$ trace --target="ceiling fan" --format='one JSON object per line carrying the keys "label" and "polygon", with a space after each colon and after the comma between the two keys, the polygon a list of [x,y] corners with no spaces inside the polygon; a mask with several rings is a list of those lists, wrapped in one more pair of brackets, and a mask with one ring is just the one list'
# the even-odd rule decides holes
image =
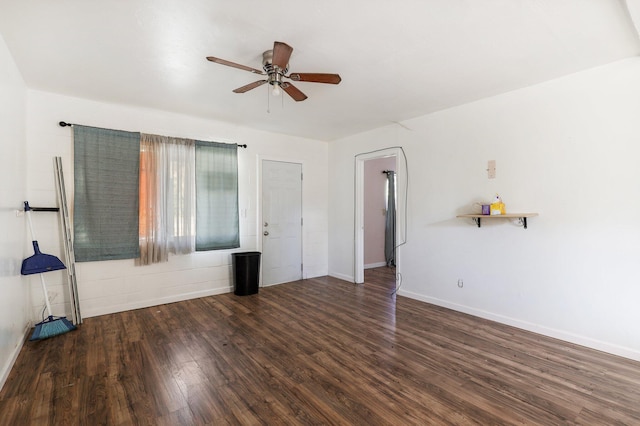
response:
{"label": "ceiling fan", "polygon": [[206,57],[209,61],[251,72],[255,74],[268,76],[263,80],[259,80],[233,90],[234,93],[243,93],[267,83],[273,86],[273,94],[278,95],[281,89],[283,90],[296,101],[303,101],[308,97],[292,84],[283,80],[284,78],[294,81],[336,84],[340,83],[341,78],[338,74],[318,73],[291,73],[287,75],[289,65],[288,62],[292,53],[293,48],[285,43],[276,41],[272,50],[265,51],[263,54],[263,70],[260,70],[211,56]]}

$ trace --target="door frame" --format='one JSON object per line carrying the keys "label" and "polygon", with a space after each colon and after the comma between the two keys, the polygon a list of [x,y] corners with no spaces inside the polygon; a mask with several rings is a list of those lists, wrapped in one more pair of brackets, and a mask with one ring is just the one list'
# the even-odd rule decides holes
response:
{"label": "door frame", "polygon": [[[395,157],[396,185],[397,189],[396,194],[396,200],[406,200],[405,186],[406,178],[406,171],[401,161],[399,161],[403,154],[401,149],[398,147],[383,149],[369,153],[356,156],[355,167],[355,191],[354,244],[354,283],[359,284],[364,283],[364,168],[365,161],[381,158]],[[406,226],[404,222],[406,205],[402,202],[397,202],[396,215],[396,235],[401,237],[405,235],[404,230]],[[405,242],[397,238],[396,243],[396,277],[401,273],[401,250],[402,246],[397,244]]]}
{"label": "door frame", "polygon": [[[268,161],[292,163],[301,165],[301,171],[304,176],[305,164],[303,160],[286,157],[271,156],[265,155],[257,155],[256,159],[257,163],[257,175],[256,179],[257,183],[256,204],[256,245],[262,253],[264,250],[263,242],[262,221],[263,211],[262,198],[263,182],[262,167],[263,161]],[[302,272],[301,270],[302,279],[306,278],[305,264],[304,227],[304,178],[301,182],[301,214],[303,221],[301,236],[301,250]],[[262,266],[260,269],[260,286],[264,287],[263,272]]]}

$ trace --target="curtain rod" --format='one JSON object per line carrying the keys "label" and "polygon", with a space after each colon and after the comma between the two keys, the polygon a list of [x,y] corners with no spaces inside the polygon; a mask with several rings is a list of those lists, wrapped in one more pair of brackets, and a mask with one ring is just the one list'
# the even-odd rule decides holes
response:
{"label": "curtain rod", "polygon": [[391,173],[395,173],[395,171],[391,170],[383,170],[382,173],[385,174]]}
{"label": "curtain rod", "polygon": [[[73,123],[69,123],[62,121],[61,121],[58,123],[60,127],[73,127],[74,125]],[[247,148],[247,145],[245,144],[236,144],[238,147],[243,148]]]}

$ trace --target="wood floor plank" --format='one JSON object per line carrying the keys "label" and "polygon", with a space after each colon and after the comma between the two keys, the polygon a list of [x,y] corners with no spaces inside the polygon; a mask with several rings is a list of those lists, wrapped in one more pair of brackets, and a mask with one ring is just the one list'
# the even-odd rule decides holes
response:
{"label": "wood floor plank", "polygon": [[396,295],[395,270],[385,267],[365,271],[365,285],[356,285],[327,276],[259,289],[260,293],[249,296],[226,294],[87,319],[78,330],[39,342],[26,342],[0,394],[0,424],[35,425],[209,425],[265,424],[274,425],[357,424],[373,425],[428,424],[484,425],[491,424],[640,424],[640,363]]}

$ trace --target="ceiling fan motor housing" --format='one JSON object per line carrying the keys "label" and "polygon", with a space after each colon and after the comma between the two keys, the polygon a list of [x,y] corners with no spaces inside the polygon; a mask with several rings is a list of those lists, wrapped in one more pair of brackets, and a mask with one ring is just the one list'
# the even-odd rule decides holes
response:
{"label": "ceiling fan motor housing", "polygon": [[282,85],[282,79],[286,74],[288,70],[288,64],[283,70],[277,66],[273,65],[272,61],[273,57],[273,50],[268,50],[263,53],[263,60],[262,62],[264,71],[267,73],[268,79],[268,83],[272,85]]}

